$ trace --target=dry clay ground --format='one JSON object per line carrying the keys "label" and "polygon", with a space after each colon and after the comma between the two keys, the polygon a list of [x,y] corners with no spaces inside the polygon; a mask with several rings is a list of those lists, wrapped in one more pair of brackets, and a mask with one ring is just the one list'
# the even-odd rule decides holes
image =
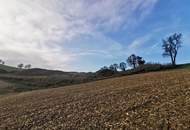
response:
{"label": "dry clay ground", "polygon": [[190,70],[186,69],[187,70],[176,70],[161,72],[152,72],[154,73],[141,74],[105,80],[84,84],[54,89],[44,90],[22,93],[10,96],[7,96],[0,98],[0,130],[31,130],[69,130],[82,129],[93,130],[112,129],[116,130],[120,129],[127,130],[190,130]]}

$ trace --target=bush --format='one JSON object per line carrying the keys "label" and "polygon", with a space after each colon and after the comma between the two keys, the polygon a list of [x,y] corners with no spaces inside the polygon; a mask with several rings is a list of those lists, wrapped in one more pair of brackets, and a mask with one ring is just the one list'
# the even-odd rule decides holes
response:
{"label": "bush", "polygon": [[159,63],[146,63],[148,64],[141,65],[134,69],[128,71],[129,74],[139,73],[150,72],[155,71],[166,70],[176,68],[170,64],[167,64],[163,65]]}
{"label": "bush", "polygon": [[154,71],[158,71],[162,69],[162,65],[158,63],[146,63],[148,64],[141,65],[135,69],[135,71],[140,72],[145,72]]}
{"label": "bush", "polygon": [[98,71],[95,73],[99,76],[107,77],[112,76],[116,73],[112,70],[108,69],[102,69]]}

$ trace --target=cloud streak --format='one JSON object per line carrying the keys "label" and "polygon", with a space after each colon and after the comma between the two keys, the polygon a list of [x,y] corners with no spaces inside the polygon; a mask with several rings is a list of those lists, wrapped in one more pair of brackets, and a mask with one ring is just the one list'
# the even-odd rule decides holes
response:
{"label": "cloud streak", "polygon": [[[15,65],[20,62],[33,64],[36,67],[54,68],[66,70],[72,70],[71,63],[80,57],[86,55],[93,55],[100,52],[92,50],[101,48],[103,58],[110,55],[115,51],[122,49],[122,45],[106,35],[107,32],[112,32],[117,31],[124,26],[127,27],[133,26],[134,23],[146,17],[158,0],[155,0],[105,0],[43,0],[0,0],[0,52],[1,58],[5,59],[9,63]],[[84,43],[77,41],[80,39],[85,42],[85,37],[92,37],[92,40],[100,42],[95,44],[100,48],[89,48],[84,52],[68,52],[69,48],[64,47],[65,44],[75,43],[75,49]]]}

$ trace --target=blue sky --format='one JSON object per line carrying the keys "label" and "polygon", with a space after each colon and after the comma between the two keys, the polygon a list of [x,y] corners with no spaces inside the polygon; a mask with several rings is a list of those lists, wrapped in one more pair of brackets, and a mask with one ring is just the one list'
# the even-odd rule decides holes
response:
{"label": "blue sky", "polygon": [[105,65],[109,65],[113,63],[119,63],[126,60],[129,55],[134,53],[143,57],[148,62],[155,62],[168,63],[170,58],[163,58],[161,49],[162,39],[176,32],[179,32],[183,34],[183,46],[180,50],[177,60],[177,63],[183,63],[190,62],[190,56],[189,52],[190,46],[190,0],[185,0],[181,1],[177,0],[108,0],[37,0],[30,1],[32,0],[1,0],[0,11],[0,56],[7,64],[15,66],[20,63],[28,64],[30,63],[34,67],[38,67],[50,69],[58,69],[66,71],[95,71]]}

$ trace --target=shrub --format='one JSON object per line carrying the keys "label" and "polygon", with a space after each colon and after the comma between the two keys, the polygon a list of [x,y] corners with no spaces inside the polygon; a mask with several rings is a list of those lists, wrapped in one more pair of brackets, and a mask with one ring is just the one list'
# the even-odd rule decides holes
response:
{"label": "shrub", "polygon": [[107,77],[111,76],[115,74],[115,71],[108,69],[101,69],[95,73],[99,76]]}
{"label": "shrub", "polygon": [[166,70],[176,68],[170,64],[167,64],[163,65],[159,63],[146,63],[148,64],[141,65],[134,69],[133,69],[131,73],[137,73],[150,72],[155,71]]}
{"label": "shrub", "polygon": [[158,71],[162,69],[162,65],[158,63],[146,63],[148,64],[141,65],[138,67],[137,67],[135,71],[142,72],[156,71]]}

